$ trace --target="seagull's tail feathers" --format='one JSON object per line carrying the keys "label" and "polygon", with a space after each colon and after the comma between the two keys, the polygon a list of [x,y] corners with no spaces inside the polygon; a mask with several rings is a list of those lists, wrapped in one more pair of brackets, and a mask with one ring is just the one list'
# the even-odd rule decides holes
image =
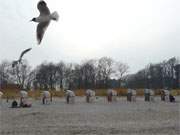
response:
{"label": "seagull's tail feathers", "polygon": [[51,16],[52,20],[58,21],[59,17],[59,15],[56,11],[52,13]]}

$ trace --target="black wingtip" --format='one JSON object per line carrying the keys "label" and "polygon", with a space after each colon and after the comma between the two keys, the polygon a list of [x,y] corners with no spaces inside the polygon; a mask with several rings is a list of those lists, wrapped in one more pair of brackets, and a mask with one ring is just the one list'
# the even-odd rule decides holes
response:
{"label": "black wingtip", "polygon": [[41,43],[40,39],[38,42],[37,40],[37,45],[40,45]]}
{"label": "black wingtip", "polygon": [[39,34],[41,35],[37,36],[37,44],[40,45],[42,41],[42,37],[41,36],[43,35]]}
{"label": "black wingtip", "polygon": [[46,4],[46,2],[42,0],[40,0],[39,3],[40,5],[45,6]]}

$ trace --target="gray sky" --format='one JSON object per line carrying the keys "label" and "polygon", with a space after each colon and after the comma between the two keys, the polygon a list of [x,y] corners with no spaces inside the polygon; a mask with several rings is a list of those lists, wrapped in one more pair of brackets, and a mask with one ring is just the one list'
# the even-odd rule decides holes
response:
{"label": "gray sky", "polygon": [[0,16],[1,20],[0,24],[0,61],[5,60],[13,60],[18,58],[21,51],[32,46],[33,49],[24,57],[29,61],[30,65],[35,66],[46,60],[47,61],[57,62],[61,60],[68,62],[80,62],[85,59],[98,58],[105,56],[111,57],[115,60],[121,61],[128,64],[130,67],[130,74],[142,68],[149,63],[156,63],[174,56],[180,57],[180,0],[46,0],[51,12],[57,10],[60,16],[60,20],[57,22],[51,22],[43,38],[41,45],[37,46],[35,31],[36,33],[36,24],[28,21],[31,19],[39,15],[36,5],[39,0],[0,0]]}

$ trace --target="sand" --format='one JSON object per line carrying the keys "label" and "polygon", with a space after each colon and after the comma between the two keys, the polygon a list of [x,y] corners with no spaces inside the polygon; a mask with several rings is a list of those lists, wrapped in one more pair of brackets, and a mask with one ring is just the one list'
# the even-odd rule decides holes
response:
{"label": "sand", "polygon": [[154,102],[144,102],[143,97],[137,97],[137,102],[127,102],[125,97],[120,97],[116,103],[108,103],[104,97],[100,97],[93,103],[85,103],[85,97],[76,97],[76,104],[66,104],[64,98],[53,98],[53,102],[48,105],[42,105],[41,101],[32,99],[29,100],[33,103],[31,108],[17,108],[15,109],[9,108],[12,101],[6,104],[6,100],[1,101],[0,114],[0,135],[176,135],[180,134],[180,97],[175,97],[178,102],[174,103],[164,102],[160,101],[160,97],[156,97]]}

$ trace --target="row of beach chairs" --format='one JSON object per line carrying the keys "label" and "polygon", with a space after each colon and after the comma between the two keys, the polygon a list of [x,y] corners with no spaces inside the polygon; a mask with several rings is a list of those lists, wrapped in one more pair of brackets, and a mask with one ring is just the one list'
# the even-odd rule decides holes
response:
{"label": "row of beach chairs", "polygon": [[[21,92],[20,90],[20,100],[19,107],[31,107],[31,103],[28,102],[28,94],[27,92],[22,90]],[[171,102],[175,102],[175,97],[171,94],[169,90],[162,90],[161,93],[161,101]],[[145,89],[144,92],[144,100],[147,101],[151,102],[155,101],[154,97],[155,95],[154,91],[150,89]],[[116,102],[117,100],[117,91],[112,89],[108,89],[107,92],[107,101],[110,102]],[[75,95],[74,91],[70,90],[65,90],[65,98],[67,103],[75,103]],[[52,100],[52,96],[50,92],[48,91],[43,91],[41,94],[42,103],[45,104],[49,104]],[[86,98],[86,102],[89,103],[90,103],[94,102],[96,98],[95,91],[88,89],[85,94]],[[136,90],[132,89],[128,89],[127,92],[127,101],[131,102],[135,102],[136,101],[136,97],[137,93]],[[18,105],[18,103],[16,101],[12,103],[12,107],[17,107]],[[1,98],[3,94],[1,91],[0,94],[0,98]]]}

